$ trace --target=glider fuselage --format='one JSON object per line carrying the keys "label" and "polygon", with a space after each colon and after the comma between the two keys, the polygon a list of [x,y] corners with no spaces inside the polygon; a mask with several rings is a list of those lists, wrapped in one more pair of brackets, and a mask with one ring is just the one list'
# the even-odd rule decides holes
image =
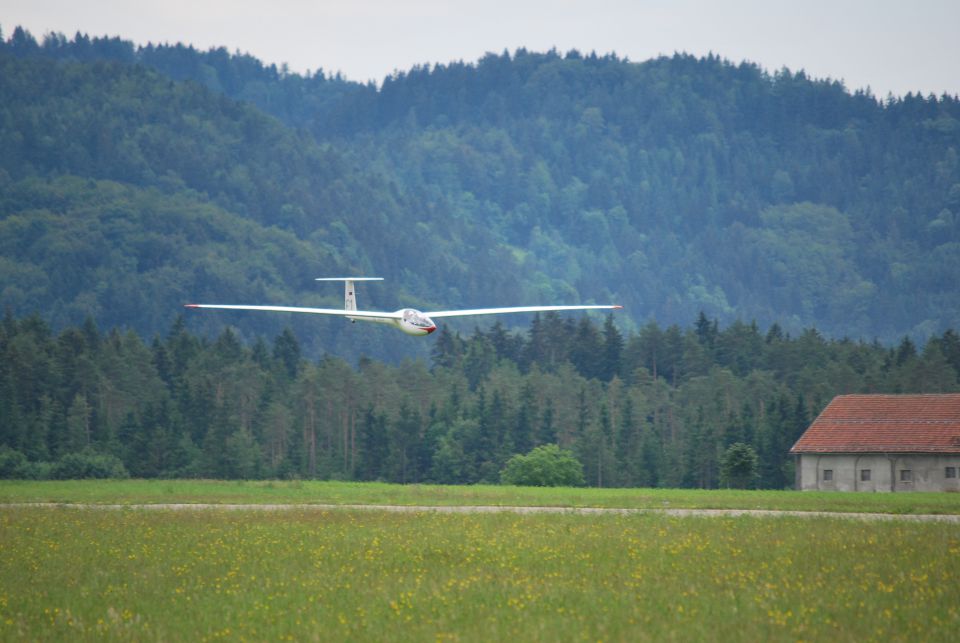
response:
{"label": "glider fuselage", "polygon": [[407,308],[396,311],[400,318],[382,318],[360,317],[347,316],[352,322],[362,321],[382,323],[394,326],[406,334],[416,336],[426,335],[434,332],[437,328],[436,324],[427,316],[420,312],[414,309]]}

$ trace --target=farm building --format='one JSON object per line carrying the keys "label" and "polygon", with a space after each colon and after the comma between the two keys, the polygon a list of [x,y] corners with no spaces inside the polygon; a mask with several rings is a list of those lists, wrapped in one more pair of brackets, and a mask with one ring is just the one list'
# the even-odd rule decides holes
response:
{"label": "farm building", "polygon": [[789,451],[797,457],[796,486],[802,490],[872,491],[960,491],[960,394],[920,395],[844,395],[834,398]]}

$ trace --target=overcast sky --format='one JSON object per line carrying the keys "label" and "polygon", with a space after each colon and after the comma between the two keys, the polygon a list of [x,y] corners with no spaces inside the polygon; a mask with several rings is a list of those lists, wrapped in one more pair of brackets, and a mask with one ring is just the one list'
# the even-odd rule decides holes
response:
{"label": "overcast sky", "polygon": [[6,39],[17,25],[24,26],[39,39],[49,31],[119,36],[139,44],[184,42],[202,49],[221,46],[251,54],[268,63],[287,63],[293,72],[322,69],[358,81],[381,80],[390,73],[424,63],[474,62],[486,53],[518,49],[614,53],[636,62],[677,51],[701,55],[712,52],[735,62],[750,60],[772,72],[783,67],[844,81],[849,90],[868,87],[879,97],[915,92],[960,95],[960,0],[729,0],[471,0],[39,0],[0,0],[0,26]]}

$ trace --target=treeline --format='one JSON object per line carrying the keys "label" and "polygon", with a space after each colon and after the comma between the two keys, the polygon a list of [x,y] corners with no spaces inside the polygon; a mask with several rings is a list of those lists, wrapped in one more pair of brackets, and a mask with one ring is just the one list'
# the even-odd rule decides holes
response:
{"label": "treeline", "polygon": [[287,329],[270,341],[244,345],[229,327],[212,341],[190,333],[181,318],[165,334],[146,341],[132,330],[100,331],[92,321],[54,333],[38,315],[18,319],[8,314],[0,325],[0,477],[73,477],[96,476],[337,479],[451,483],[497,482],[509,457],[549,443],[572,451],[582,465],[587,484],[597,486],[717,487],[722,454],[737,442],[749,445],[759,457],[757,486],[780,489],[793,484],[793,465],[787,450],[834,394],[858,392],[943,392],[960,390],[960,336],[950,329],[918,349],[909,338],[894,347],[848,340],[828,341],[812,328],[793,338],[774,325],[765,332],[741,321],[724,327],[702,314],[689,329],[651,323],[625,337],[612,322],[547,314],[535,317],[526,333],[509,333],[500,325],[465,336],[441,330],[433,346],[433,364],[409,360],[397,366],[362,357],[355,369],[339,358],[305,359],[295,335]]}
{"label": "treeline", "polygon": [[15,27],[6,40],[0,35],[0,50],[18,58],[42,57],[65,62],[90,63],[109,61],[127,65],[140,65],[154,69],[176,81],[191,81],[205,86],[217,93],[250,103],[292,125],[303,126],[325,111],[336,111],[344,96],[355,93],[376,93],[375,87],[345,80],[338,73],[328,74],[321,69],[303,74],[290,73],[286,65],[266,64],[251,55],[238,52],[231,53],[224,46],[203,51],[182,43],[137,45],[119,37],[92,37],[79,31],[71,39],[60,33],[47,33],[39,41],[21,27]]}

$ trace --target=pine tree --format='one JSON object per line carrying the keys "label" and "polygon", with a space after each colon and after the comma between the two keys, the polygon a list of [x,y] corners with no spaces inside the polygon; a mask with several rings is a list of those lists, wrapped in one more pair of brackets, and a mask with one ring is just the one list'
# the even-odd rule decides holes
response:
{"label": "pine tree", "polygon": [[746,489],[754,488],[758,474],[759,467],[757,454],[751,446],[741,443],[733,444],[725,451],[721,460],[721,485],[728,487]]}
{"label": "pine tree", "polygon": [[378,480],[382,478],[389,448],[388,444],[387,421],[385,414],[376,412],[371,404],[365,411],[360,426],[360,463],[358,467],[358,477],[363,480]]}
{"label": "pine tree", "polygon": [[81,451],[91,444],[92,432],[92,417],[93,411],[84,394],[76,393],[67,412],[67,424],[66,441],[63,445],[61,451],[65,453],[72,453]]}
{"label": "pine tree", "polygon": [[600,377],[603,381],[608,382],[621,374],[622,354],[624,346],[623,336],[614,324],[613,315],[608,315],[604,324],[603,331],[603,358],[600,370]]}
{"label": "pine tree", "polygon": [[275,338],[273,349],[273,358],[282,363],[289,378],[295,379],[299,370],[301,359],[301,349],[299,343],[292,331],[288,328],[284,328],[283,332]]}
{"label": "pine tree", "polygon": [[719,332],[718,327],[718,322],[716,319],[711,322],[706,316],[704,312],[700,310],[695,326],[695,332],[700,343],[712,350]]}
{"label": "pine tree", "polygon": [[545,403],[545,407],[542,414],[540,423],[537,434],[537,445],[550,444],[557,444],[558,437],[554,420],[554,410],[552,400],[548,398]]}
{"label": "pine tree", "polygon": [[414,482],[420,480],[420,472],[416,468],[417,463],[412,453],[421,429],[421,418],[418,412],[409,405],[406,399],[401,403],[398,418],[387,426],[389,451],[387,457],[391,480],[401,483]]}
{"label": "pine tree", "polygon": [[511,423],[510,442],[513,447],[513,453],[527,453],[534,447],[534,428],[537,422],[538,414],[536,392],[532,384],[528,379],[523,386],[517,411],[515,421]]}
{"label": "pine tree", "polygon": [[602,373],[604,353],[601,337],[597,330],[588,317],[583,316],[577,325],[570,352],[570,359],[580,375],[587,379],[600,377]]}
{"label": "pine tree", "polygon": [[261,451],[254,437],[247,428],[239,428],[226,439],[224,444],[223,467],[223,475],[229,478],[244,479],[258,478],[261,458]]}
{"label": "pine tree", "polygon": [[454,334],[446,328],[442,327],[437,334],[437,338],[431,351],[433,363],[434,367],[453,369],[459,368],[464,353],[463,342],[458,333]]}
{"label": "pine tree", "polygon": [[616,428],[615,453],[617,472],[617,482],[619,486],[631,487],[638,486],[641,480],[642,456],[642,436],[639,423],[635,417],[634,403],[629,393],[625,396],[620,415],[619,424]]}

